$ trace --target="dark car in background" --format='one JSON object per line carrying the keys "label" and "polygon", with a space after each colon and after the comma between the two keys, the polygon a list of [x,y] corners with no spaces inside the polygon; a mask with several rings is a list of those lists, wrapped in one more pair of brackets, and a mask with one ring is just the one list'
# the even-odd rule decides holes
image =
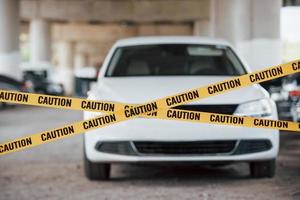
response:
{"label": "dark car in background", "polygon": [[[298,108],[300,103],[300,76],[297,72],[297,74],[294,74],[281,78],[281,84],[279,85],[274,85],[270,87],[268,91],[270,92],[271,97],[276,103],[278,110],[280,119],[286,120],[290,120],[292,119],[295,121],[299,121],[300,115],[300,108]],[[295,116],[299,115],[299,117]],[[298,109],[299,111],[296,110]]]}
{"label": "dark car in background", "polygon": [[26,83],[32,86],[33,89],[35,93],[45,94],[54,95],[63,95],[64,93],[64,89],[62,85],[62,84],[55,83],[51,81],[48,80],[48,74],[47,70],[26,70],[24,71],[23,72],[23,78]]}
{"label": "dark car in background", "polygon": [[[24,92],[30,92],[32,91],[32,87],[31,89],[30,85],[26,84],[26,82],[20,81],[8,76],[0,74],[0,89],[7,90],[19,91]],[[11,105],[3,102],[0,102],[0,109],[7,106],[7,105]]]}
{"label": "dark car in background", "polygon": [[295,85],[290,91],[289,89],[288,96],[288,100],[290,103],[290,109],[291,119],[295,122],[300,122],[300,74],[293,74],[293,75],[289,77],[290,81],[291,82]]}

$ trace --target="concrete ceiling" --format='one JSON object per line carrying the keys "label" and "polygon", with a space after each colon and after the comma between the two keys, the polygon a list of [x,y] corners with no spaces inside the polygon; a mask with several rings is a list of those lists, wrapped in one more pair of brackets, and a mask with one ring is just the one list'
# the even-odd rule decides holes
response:
{"label": "concrete ceiling", "polygon": [[179,22],[192,21],[202,19],[209,19],[209,14],[210,0],[21,0],[21,17],[26,20],[34,18],[42,18],[59,21],[78,21],[101,22],[165,22],[163,21],[172,22]]}

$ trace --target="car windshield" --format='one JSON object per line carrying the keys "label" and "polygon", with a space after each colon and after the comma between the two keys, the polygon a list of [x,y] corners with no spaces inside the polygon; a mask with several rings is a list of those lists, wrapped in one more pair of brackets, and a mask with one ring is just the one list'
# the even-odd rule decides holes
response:
{"label": "car windshield", "polygon": [[114,53],[107,69],[106,74],[107,77],[141,76],[185,76],[189,75],[194,76],[205,76],[209,75],[216,76],[238,76],[246,73],[245,69],[233,51],[228,46],[210,45],[200,45],[178,44],[159,44],[157,45],[145,45],[121,47],[117,48]]}

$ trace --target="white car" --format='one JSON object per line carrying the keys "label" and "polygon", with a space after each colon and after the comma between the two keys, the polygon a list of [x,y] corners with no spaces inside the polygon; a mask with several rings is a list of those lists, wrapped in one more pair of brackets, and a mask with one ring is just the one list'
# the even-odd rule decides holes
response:
{"label": "white car", "polygon": [[[118,123],[111,126],[87,132],[84,136],[84,149],[85,171],[88,178],[94,180],[109,179],[111,163],[193,162],[214,163],[248,162],[250,166],[251,177],[273,177],[275,173],[275,162],[279,147],[279,130],[252,128],[165,120],[137,118],[132,120]],[[196,37],[173,37],[139,37],[120,40],[116,42],[109,52],[100,71],[97,84],[90,90],[88,98],[92,100],[103,100],[133,104],[139,104],[194,88],[207,85],[250,72],[246,65],[236,54],[226,41]],[[277,111],[274,103],[269,97],[268,93],[258,84],[208,98],[196,101],[187,105],[178,106],[179,109],[258,117],[269,119],[277,119]],[[84,118],[89,119],[95,117],[100,113],[84,112]]]}

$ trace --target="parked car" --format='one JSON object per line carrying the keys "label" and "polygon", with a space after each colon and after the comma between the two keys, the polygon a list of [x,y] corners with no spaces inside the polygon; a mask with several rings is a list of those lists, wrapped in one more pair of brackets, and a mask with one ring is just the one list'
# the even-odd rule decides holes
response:
{"label": "parked car", "polygon": [[300,120],[300,101],[296,101],[298,102],[293,103],[291,107],[291,111],[290,109],[292,119],[294,122],[298,122],[299,124]]}
{"label": "parked car", "polygon": [[[84,151],[85,173],[88,178],[94,180],[109,179],[111,163],[123,163],[188,162],[222,163],[233,162],[249,162],[251,177],[273,177],[275,173],[276,160],[279,146],[279,134],[278,130],[227,126],[163,120],[138,118],[113,125],[108,127],[87,132],[84,136]],[[135,104],[139,104],[194,88],[210,84],[248,73],[249,69],[227,42],[220,40],[195,37],[140,37],[120,40],[112,47],[107,56],[100,71],[97,84],[90,90],[88,99],[95,100],[104,100]],[[277,113],[274,101],[270,99],[269,94],[259,85],[254,85],[177,107],[178,109],[258,117],[277,120]],[[100,113],[84,112],[84,118],[89,119],[95,117]]]}
{"label": "parked car", "polygon": [[35,93],[47,94],[52,95],[63,95],[64,93],[64,89],[62,84],[60,84],[49,81],[47,77],[48,77],[47,72],[46,70],[28,70],[23,72],[23,77],[26,83],[30,85],[32,85],[33,88]]}
{"label": "parked car", "polygon": [[282,84],[279,86],[273,86],[269,88],[269,92],[271,96],[272,99],[276,102],[279,115],[279,118],[285,120],[289,120],[293,118],[291,110],[295,105],[297,101],[298,97],[294,95],[294,92],[300,89],[300,75],[298,74],[293,74],[282,78]]}
{"label": "parked car", "polygon": [[282,83],[282,82],[285,77],[280,77],[275,79],[274,79],[260,83],[261,86],[268,91],[272,90],[272,88],[281,87]]}
{"label": "parked car", "polygon": [[53,66],[48,62],[40,62],[36,63],[22,63],[20,67],[23,73],[23,78],[24,80],[27,84],[32,86],[34,91],[33,92],[37,93],[53,95],[64,95],[64,89],[63,85],[54,81],[55,76],[53,76]]}
{"label": "parked car", "polygon": [[[19,91],[24,92],[30,92],[31,90],[30,86],[25,83],[21,81],[19,81],[11,77],[9,77],[5,75],[0,75],[0,89],[7,90]],[[5,102],[0,102],[0,109],[11,104],[3,103]]]}
{"label": "parked car", "polygon": [[289,92],[289,95],[292,102],[291,104],[290,111],[292,119],[295,122],[300,122],[300,89],[296,90],[294,90]]}

